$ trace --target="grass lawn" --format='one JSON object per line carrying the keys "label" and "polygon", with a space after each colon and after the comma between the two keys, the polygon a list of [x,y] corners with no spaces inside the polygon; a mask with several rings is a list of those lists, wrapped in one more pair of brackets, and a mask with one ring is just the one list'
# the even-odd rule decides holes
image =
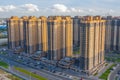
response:
{"label": "grass lawn", "polygon": [[80,47],[74,47],[73,50],[73,54],[80,54]]}
{"label": "grass lawn", "polygon": [[107,66],[109,64],[107,63],[104,65]]}
{"label": "grass lawn", "polygon": [[120,62],[120,58],[115,58],[117,57],[113,58],[110,58],[106,57],[105,59],[108,61],[116,62]]}
{"label": "grass lawn", "polygon": [[7,52],[1,51],[0,50],[0,54],[7,54]]}
{"label": "grass lawn", "polygon": [[16,70],[23,73],[27,75],[30,75],[38,80],[47,80],[47,78],[45,78],[39,75],[35,74],[31,72],[29,72],[29,71],[19,67],[15,67]]}
{"label": "grass lawn", "polygon": [[80,54],[80,53],[79,49],[78,51],[74,51],[73,54]]}
{"label": "grass lawn", "polygon": [[94,76],[98,75],[97,71],[94,75]]}
{"label": "grass lawn", "polygon": [[107,80],[108,76],[109,75],[111,71],[110,70],[115,66],[117,65],[115,64],[114,64],[110,66],[99,78],[105,80]]}
{"label": "grass lawn", "polygon": [[5,67],[3,68],[8,68],[10,66],[8,64],[2,61],[0,61],[0,66]]}
{"label": "grass lawn", "polygon": [[120,62],[120,58],[116,58],[115,60],[116,62]]}

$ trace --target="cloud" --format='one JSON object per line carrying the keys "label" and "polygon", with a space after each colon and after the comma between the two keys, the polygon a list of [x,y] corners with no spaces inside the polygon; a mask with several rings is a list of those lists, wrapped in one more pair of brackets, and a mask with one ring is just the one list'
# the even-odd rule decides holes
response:
{"label": "cloud", "polygon": [[77,8],[70,8],[71,13],[72,12],[77,12],[75,13],[79,12],[77,13],[81,12],[84,12],[84,10]]}
{"label": "cloud", "polygon": [[0,12],[3,12],[4,11],[3,8],[0,7]]}
{"label": "cloud", "polygon": [[95,10],[93,9],[88,9],[89,12],[95,12]]}
{"label": "cloud", "polygon": [[77,12],[77,9],[73,8],[70,9],[72,10],[70,11]]}
{"label": "cloud", "polygon": [[110,13],[114,13],[115,11],[111,9],[109,11]]}
{"label": "cloud", "polygon": [[0,12],[7,12],[17,9],[18,12],[21,12],[19,11],[24,12],[34,12],[39,11],[39,9],[37,5],[33,4],[25,4],[23,5],[17,5],[19,6],[12,5],[0,6]]}
{"label": "cloud", "polygon": [[1,16],[6,15],[4,16],[11,15],[9,16],[14,15],[19,15],[17,16],[21,15],[19,16],[24,15],[37,15],[35,16],[45,15],[49,16],[50,15],[69,15],[73,16],[78,15],[89,15],[87,14],[92,15],[104,15],[108,13],[111,14],[115,13],[113,14],[119,14],[118,10],[119,11],[120,10],[108,8],[106,9],[107,8],[97,7],[81,7],[77,6],[79,7],[74,6],[76,7],[71,7],[64,4],[54,4],[49,7],[41,8],[37,5],[33,4],[23,4],[21,5],[8,5],[0,6],[0,15],[3,15]]}
{"label": "cloud", "polygon": [[8,5],[6,6],[0,6],[0,12],[7,12],[15,9],[17,8],[13,5]]}
{"label": "cloud", "polygon": [[81,12],[85,12],[81,9],[72,7],[67,7],[66,5],[62,4],[55,4],[51,7],[52,11],[56,12],[60,12],[64,13],[68,12],[66,13],[74,12],[78,13]]}
{"label": "cloud", "polygon": [[31,4],[25,4],[20,7],[21,8],[28,11],[32,12],[39,11],[39,9],[37,5]]}
{"label": "cloud", "polygon": [[61,4],[55,4],[50,8],[54,11],[64,12],[68,12],[68,9],[65,5]]}
{"label": "cloud", "polygon": [[[55,15],[84,15],[82,14],[87,15],[89,15],[87,14],[92,15],[103,15],[109,12],[111,13],[114,12],[112,9],[108,10],[110,9],[98,8],[87,8],[73,7],[69,7],[63,4],[53,4],[51,7],[47,8],[45,12],[48,13],[46,12],[51,12],[51,13],[47,15],[52,15],[50,14]],[[52,13],[53,12],[55,13]]]}

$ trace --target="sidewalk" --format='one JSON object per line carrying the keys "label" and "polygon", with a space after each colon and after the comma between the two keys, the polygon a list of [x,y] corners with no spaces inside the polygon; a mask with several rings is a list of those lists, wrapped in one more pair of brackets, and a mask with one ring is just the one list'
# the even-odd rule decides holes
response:
{"label": "sidewalk", "polygon": [[98,75],[97,73],[96,77],[100,77],[110,66],[114,63],[107,63],[109,64],[102,69],[100,70],[102,71],[98,72]]}

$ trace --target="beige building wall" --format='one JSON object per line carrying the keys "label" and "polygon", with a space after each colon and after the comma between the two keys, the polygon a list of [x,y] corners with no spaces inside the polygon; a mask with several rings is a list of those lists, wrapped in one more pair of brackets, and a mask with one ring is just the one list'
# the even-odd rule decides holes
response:
{"label": "beige building wall", "polygon": [[20,19],[16,16],[11,16],[13,17],[9,18],[7,22],[9,23],[7,23],[8,27],[8,39],[9,47],[10,49],[14,49],[14,48],[19,46],[19,37],[20,39],[19,32],[20,32],[19,29],[18,20]]}
{"label": "beige building wall", "polygon": [[94,43],[95,41],[94,46],[95,49],[94,54],[95,58],[93,59],[95,60],[94,65],[95,66],[99,64],[98,62],[99,60],[97,59],[99,59],[98,55],[99,51],[98,52],[99,48],[99,43],[98,45],[99,41],[99,35],[98,37],[99,31],[99,22],[98,20],[96,24],[94,20],[94,24],[93,24],[95,29],[94,34],[95,38],[94,36]]}
{"label": "beige building wall", "polygon": [[80,63],[80,67],[86,71],[86,72],[91,73],[92,73],[99,69],[98,66],[100,67],[100,65],[104,63],[104,50],[105,50],[104,48],[105,44],[104,46],[105,42],[105,20],[101,19],[101,17],[99,16],[93,16],[95,17],[90,16],[86,16],[86,18],[85,16],[81,22],[80,37],[80,54],[81,52],[80,61],[81,59]]}
{"label": "beige building wall", "polygon": [[20,18],[22,19],[19,19],[18,24],[19,24],[19,28],[20,32],[19,31],[20,38],[20,40],[19,38],[21,48],[24,48],[24,27],[23,23],[24,19]]}
{"label": "beige building wall", "polygon": [[66,41],[66,56],[68,57],[72,57],[73,51],[73,33],[72,35],[73,31],[73,28],[72,21],[71,17],[66,17],[66,24],[65,22],[66,26],[66,29],[65,27],[66,33],[66,37],[65,35]]}
{"label": "beige building wall", "polygon": [[38,25],[37,29],[37,33],[38,37],[37,36],[38,40],[38,44],[40,49],[38,50],[41,50],[45,52],[47,52],[48,48],[48,39],[47,26],[47,18],[43,16],[42,16],[38,18],[38,22],[37,25]]}
{"label": "beige building wall", "polygon": [[105,49],[108,53],[111,49],[111,40],[112,38],[111,33],[112,21],[111,19],[106,19],[106,27],[105,36],[106,34],[105,39]]}
{"label": "beige building wall", "polygon": [[102,48],[101,52],[102,50],[101,62],[101,63],[105,61],[104,60],[105,48],[104,43],[105,45],[105,26],[106,28],[105,21],[104,20],[100,21],[102,22]]}
{"label": "beige building wall", "polygon": [[28,22],[24,24],[27,25],[26,28],[26,47],[27,51],[25,52],[30,53],[34,53],[37,49],[37,22],[36,24],[37,18],[33,16],[30,16],[27,21]]}
{"label": "beige building wall", "polygon": [[71,57],[72,55],[72,42],[73,40],[72,31],[73,33],[72,28],[72,22],[71,17],[67,16],[69,17],[63,16],[49,16],[48,19],[48,55],[49,59],[58,60],[59,60],[64,57],[66,56]]}

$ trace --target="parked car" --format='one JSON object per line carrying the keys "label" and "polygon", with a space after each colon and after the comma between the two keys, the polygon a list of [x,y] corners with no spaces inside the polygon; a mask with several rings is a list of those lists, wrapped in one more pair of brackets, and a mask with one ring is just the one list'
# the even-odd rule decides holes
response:
{"label": "parked car", "polygon": [[115,68],[117,67],[113,67],[113,70],[117,69]]}
{"label": "parked car", "polygon": [[120,75],[120,71],[119,71],[116,73]]}

